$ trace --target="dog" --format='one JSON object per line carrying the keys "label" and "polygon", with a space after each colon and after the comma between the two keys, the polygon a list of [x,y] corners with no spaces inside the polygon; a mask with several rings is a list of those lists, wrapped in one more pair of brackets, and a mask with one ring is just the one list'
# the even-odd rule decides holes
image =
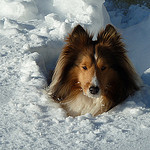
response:
{"label": "dog", "polygon": [[127,97],[133,94],[140,89],[141,85],[141,80],[135,70],[128,57],[127,56],[125,46],[122,40],[121,35],[117,31],[112,25],[108,24],[105,29],[102,29],[99,33],[96,41],[93,41],[93,36],[88,33],[81,25],[77,25],[69,35],[66,39],[66,44],[63,49],[58,60],[54,73],[52,77],[52,81],[49,87],[48,93],[54,101],[58,102],[66,112],[68,116],[73,116],[73,117],[81,115],[88,113],[92,114],[92,116],[96,116],[103,113],[108,111],[112,108],[124,101]]}

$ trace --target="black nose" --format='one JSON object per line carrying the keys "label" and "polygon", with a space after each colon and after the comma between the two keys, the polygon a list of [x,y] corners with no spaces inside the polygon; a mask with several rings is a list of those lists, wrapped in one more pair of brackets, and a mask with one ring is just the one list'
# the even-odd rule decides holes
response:
{"label": "black nose", "polygon": [[90,93],[93,94],[97,94],[99,91],[99,87],[98,86],[94,87],[96,86],[91,86],[89,89]]}

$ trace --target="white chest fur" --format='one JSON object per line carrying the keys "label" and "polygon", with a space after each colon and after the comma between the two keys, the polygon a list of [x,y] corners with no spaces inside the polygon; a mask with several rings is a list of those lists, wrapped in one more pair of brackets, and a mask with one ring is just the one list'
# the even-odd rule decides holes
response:
{"label": "white chest fur", "polygon": [[79,95],[75,98],[77,99],[74,99],[68,102],[62,104],[64,108],[65,108],[68,113],[68,115],[74,116],[83,115],[87,113],[89,113],[93,115],[94,116],[98,114],[99,112],[99,114],[104,111],[104,106],[102,96],[99,98],[90,98],[82,94]]}

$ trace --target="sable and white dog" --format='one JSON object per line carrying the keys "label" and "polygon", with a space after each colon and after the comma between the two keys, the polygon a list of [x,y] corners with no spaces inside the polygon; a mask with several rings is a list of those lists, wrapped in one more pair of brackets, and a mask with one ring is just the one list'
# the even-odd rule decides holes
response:
{"label": "sable and white dog", "polygon": [[90,113],[94,116],[100,114],[109,110],[118,104],[124,101],[128,96],[133,94],[135,91],[139,90],[141,85],[141,81],[139,77],[132,66],[132,65],[126,54],[126,51],[120,35],[112,25],[107,25],[105,29],[101,30],[97,37],[97,41],[92,41],[93,36],[89,35],[79,24],[73,30],[71,34],[66,38],[66,44],[62,51],[57,63],[52,79],[49,89],[50,96],[64,108],[69,116],[76,116],[85,114]]}

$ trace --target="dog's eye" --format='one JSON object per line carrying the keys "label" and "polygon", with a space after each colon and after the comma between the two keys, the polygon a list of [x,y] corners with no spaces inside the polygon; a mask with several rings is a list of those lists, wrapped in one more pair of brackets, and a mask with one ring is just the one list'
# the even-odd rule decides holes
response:
{"label": "dog's eye", "polygon": [[103,66],[101,67],[101,71],[103,71],[107,68],[104,66]]}
{"label": "dog's eye", "polygon": [[87,67],[85,66],[81,67],[85,70],[87,70]]}

